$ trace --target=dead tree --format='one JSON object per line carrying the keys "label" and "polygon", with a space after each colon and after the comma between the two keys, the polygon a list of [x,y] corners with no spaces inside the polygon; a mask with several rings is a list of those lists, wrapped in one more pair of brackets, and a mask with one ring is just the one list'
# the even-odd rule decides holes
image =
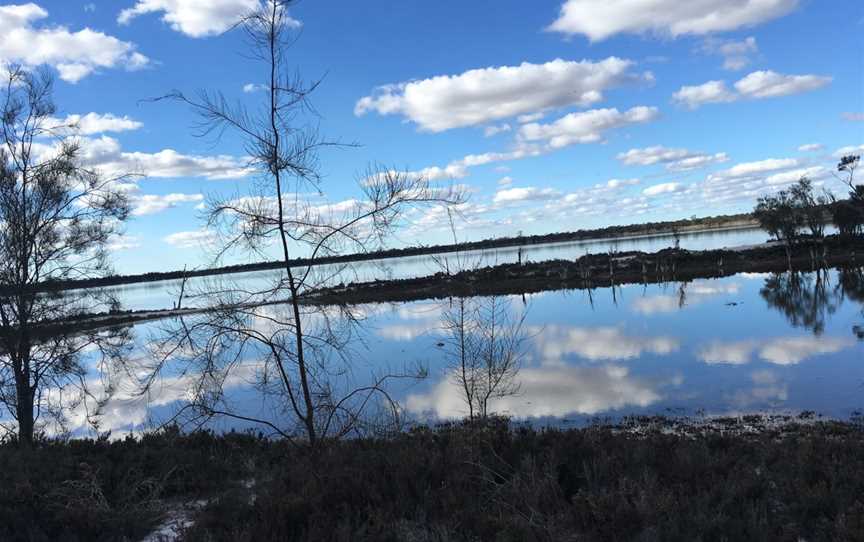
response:
{"label": "dead tree", "polygon": [[[355,370],[351,351],[362,319],[349,305],[324,307],[312,302],[316,291],[350,270],[350,265],[331,267],[316,265],[321,258],[354,252],[368,252],[382,247],[390,233],[402,224],[403,211],[412,206],[463,203],[463,196],[449,187],[433,186],[425,177],[378,167],[371,168],[358,180],[362,197],[335,205],[316,204],[299,195],[313,193],[323,195],[318,151],[340,144],[326,141],[304,120],[315,116],[308,99],[319,83],[306,84],[289,69],[287,52],[296,35],[287,11],[293,1],[268,0],[236,25],[247,37],[250,56],[261,63],[265,75],[263,101],[256,110],[230,103],[222,94],[203,91],[191,97],[177,91],[165,97],[188,105],[200,117],[199,137],[235,134],[245,142],[249,169],[257,175],[256,187],[245,196],[208,202],[208,228],[220,234],[216,259],[238,254],[252,254],[259,258],[269,258],[274,246],[283,265],[281,278],[266,287],[251,288],[228,281],[203,292],[210,300],[212,310],[199,317],[181,322],[167,331],[160,342],[158,362],[142,385],[145,391],[169,360],[180,357],[190,375],[194,369],[197,380],[190,393],[192,409],[203,417],[221,415],[261,423],[284,437],[302,436],[313,447],[324,438],[338,437],[356,429],[377,396],[393,414],[399,411],[382,384],[403,373],[376,375],[370,384],[352,387],[341,378]],[[253,377],[260,391],[278,398],[283,423],[238,413],[224,402],[224,384],[249,363],[249,356],[258,360]],[[303,267],[291,264],[296,256],[305,258]]]}

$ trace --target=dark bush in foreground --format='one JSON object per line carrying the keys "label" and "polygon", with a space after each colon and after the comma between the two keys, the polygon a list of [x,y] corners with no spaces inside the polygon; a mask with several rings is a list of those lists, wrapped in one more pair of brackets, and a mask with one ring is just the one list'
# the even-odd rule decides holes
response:
{"label": "dark bush in foreground", "polygon": [[[29,466],[14,463],[17,454],[11,446],[0,449],[0,526],[1,540],[49,540],[132,539],[144,533],[167,503],[202,497],[210,500],[184,535],[186,540],[377,540],[384,541],[515,540],[864,540],[864,432],[859,424],[829,422],[762,426],[759,432],[743,431],[753,420],[730,421],[707,428],[681,427],[667,421],[560,431],[533,431],[498,422],[483,426],[451,425],[432,429],[424,428],[390,439],[356,440],[330,444],[312,455],[282,443],[242,436],[168,435],[115,443],[93,442],[43,445]],[[22,493],[21,484],[34,488]]]}

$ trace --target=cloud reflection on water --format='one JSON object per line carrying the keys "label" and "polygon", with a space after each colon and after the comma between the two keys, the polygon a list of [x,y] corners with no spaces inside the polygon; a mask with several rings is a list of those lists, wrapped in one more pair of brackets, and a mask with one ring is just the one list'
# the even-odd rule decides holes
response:
{"label": "cloud reflection on water", "polygon": [[[626,407],[648,407],[663,398],[659,388],[667,384],[679,384],[679,380],[663,382],[632,375],[627,367],[615,365],[591,366],[564,366],[553,364],[537,367],[525,368],[518,374],[521,390],[518,395],[495,400],[490,410],[520,418],[549,417],[561,417],[574,414],[592,415]],[[450,375],[446,375],[428,393],[408,395],[405,408],[414,415],[430,415],[442,419],[457,418],[467,415],[467,409],[461,391]]]}
{"label": "cloud reflection on water", "polygon": [[802,336],[760,340],[734,341],[728,342],[716,341],[701,349],[698,353],[699,359],[708,364],[718,364],[741,365],[750,363],[755,353],[763,361],[779,365],[795,365],[807,359],[822,355],[833,354],[855,346],[855,342],[847,338],[816,336]]}

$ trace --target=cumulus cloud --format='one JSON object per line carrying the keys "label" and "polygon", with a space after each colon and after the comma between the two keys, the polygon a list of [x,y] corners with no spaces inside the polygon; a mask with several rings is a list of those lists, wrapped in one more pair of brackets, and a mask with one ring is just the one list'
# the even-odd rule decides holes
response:
{"label": "cumulus cloud", "polygon": [[549,30],[569,34],[583,34],[593,41],[600,41],[620,33],[651,33],[663,36],[702,35],[714,32],[729,31],[744,27],[751,27],[788,14],[797,6],[799,0],[689,0],[685,2],[678,0],[566,0],[562,6],[559,17],[549,26]]}
{"label": "cumulus cloud", "polygon": [[750,73],[742,79],[735,83],[735,87],[743,97],[758,98],[766,98],[783,96],[811,91],[824,87],[832,81],[831,77],[811,75],[785,75],[769,70]]}
{"label": "cumulus cloud", "polygon": [[140,129],[144,124],[125,115],[121,117],[111,114],[101,114],[92,112],[84,115],[76,114],[69,115],[63,119],[57,119],[53,122],[58,126],[69,127],[74,127],[76,132],[81,135],[93,135],[103,133],[132,131]]}
{"label": "cumulus cloud", "polygon": [[663,183],[651,186],[643,190],[644,196],[652,197],[664,194],[676,193],[684,189],[682,184],[675,182],[670,182],[668,183]]}
{"label": "cumulus cloud", "polygon": [[162,239],[167,243],[177,248],[185,249],[213,245],[216,241],[216,237],[213,232],[205,230],[197,230],[193,231],[182,231],[167,235]]}
{"label": "cumulus cloud", "polygon": [[141,247],[138,237],[126,235],[113,235],[108,241],[106,245],[106,250],[113,252],[124,250],[129,250]]}
{"label": "cumulus cloud", "polygon": [[673,94],[673,101],[688,108],[694,109],[708,103],[724,103],[736,101],[743,99],[761,99],[778,97],[809,92],[824,87],[832,81],[832,77],[813,75],[787,75],[768,70],[752,72],[734,84],[735,91],[730,90],[724,81],[716,80],[693,86],[684,86]]}
{"label": "cumulus cloud", "polygon": [[173,208],[182,203],[198,203],[203,201],[204,197],[202,194],[169,193],[164,195],[143,194],[132,197],[133,210],[131,215],[138,216],[142,216],[156,214],[170,208]]}
{"label": "cumulus cloud", "polygon": [[712,80],[700,85],[688,86],[684,86],[673,94],[673,101],[689,108],[694,109],[704,104],[713,103],[722,103],[735,101],[738,97],[727,88],[725,82],[718,80]]}
{"label": "cumulus cloud", "polygon": [[504,124],[488,126],[484,129],[484,137],[491,137],[503,133],[510,132],[513,128],[507,123],[502,123]]}
{"label": "cumulus cloud", "polygon": [[824,149],[824,145],[817,143],[813,143],[809,144],[805,144],[798,147],[799,152],[816,152],[820,151]]}
{"label": "cumulus cloud", "polygon": [[247,83],[242,87],[243,93],[253,93],[259,91],[263,91],[267,89],[267,86],[262,84]]}
{"label": "cumulus cloud", "polygon": [[180,153],[172,149],[164,149],[154,153],[123,151],[120,144],[116,139],[106,136],[98,138],[82,140],[82,157],[87,165],[98,168],[107,174],[117,175],[135,173],[157,178],[200,177],[210,179],[232,179],[245,177],[251,174],[244,161],[236,157],[225,155],[208,156],[204,155],[191,155]]}
{"label": "cumulus cloud", "polygon": [[498,190],[493,199],[493,203],[500,204],[506,204],[523,202],[528,201],[540,201],[552,199],[561,196],[559,191],[549,188],[523,187],[516,187]]}
{"label": "cumulus cloud", "polygon": [[504,66],[470,70],[458,75],[443,75],[421,80],[379,87],[372,95],[361,98],[355,105],[355,114],[360,116],[372,111],[385,115],[397,114],[418,125],[422,131],[440,132],[455,128],[485,124],[495,121],[567,106],[589,106],[602,100],[607,89],[635,82],[653,80],[650,74],[637,75],[630,72],[633,61],[612,57],[598,62],[555,60],[542,64],[523,63],[518,66]]}
{"label": "cumulus cloud", "polygon": [[750,56],[758,52],[758,46],[755,38],[751,36],[739,41],[731,40],[723,40],[711,37],[706,39],[701,49],[706,53],[719,55],[724,58],[723,68],[730,71],[739,70],[744,68],[751,63]]}
{"label": "cumulus cloud", "polygon": [[817,180],[825,177],[829,174],[829,170],[822,166],[812,166],[814,167],[800,168],[786,172],[773,174],[765,178],[765,185],[781,185],[790,184],[796,182],[804,176],[811,180]]}
{"label": "cumulus cloud", "polygon": [[[116,21],[121,24],[128,24],[137,17],[148,14],[161,13],[163,21],[174,30],[194,38],[206,37],[222,33],[238,22],[241,18],[261,5],[260,0],[138,0],[134,6],[121,11]],[[298,28],[302,23],[289,17],[287,25]]]}
{"label": "cumulus cloud", "polygon": [[519,138],[524,141],[544,141],[553,149],[560,148],[574,144],[592,143],[602,141],[604,133],[609,130],[629,125],[646,123],[655,119],[660,115],[656,107],[637,106],[621,113],[617,108],[597,109],[583,112],[571,113],[549,124],[528,123],[521,126],[519,132]]}
{"label": "cumulus cloud", "polygon": [[56,69],[64,81],[75,83],[99,69],[121,67],[127,70],[141,69],[151,63],[148,58],[135,50],[135,45],[89,28],[73,31],[63,26],[35,27],[34,23],[48,17],[48,12],[33,2],[25,4],[0,6],[0,61],[5,62],[16,62],[28,66],[48,65]]}
{"label": "cumulus cloud", "polygon": [[640,179],[611,179],[606,182],[606,186],[609,188],[616,189],[620,187],[629,186],[640,184]]}
{"label": "cumulus cloud", "polygon": [[838,149],[833,153],[833,156],[838,158],[843,156],[852,155],[859,155],[864,153],[864,144],[858,145],[845,146]]}
{"label": "cumulus cloud", "polygon": [[790,158],[771,158],[762,160],[737,164],[733,167],[710,174],[701,185],[703,201],[708,205],[714,205],[735,201],[751,200],[782,185],[795,182],[804,175],[814,180],[820,180],[829,174],[828,169],[822,166],[809,166],[802,160]]}
{"label": "cumulus cloud", "polygon": [[756,175],[779,170],[789,169],[800,165],[797,159],[772,159],[741,163],[722,171],[716,173],[709,176],[709,180],[715,180],[739,178],[748,178]]}
{"label": "cumulus cloud", "polygon": [[661,146],[653,146],[648,148],[633,149],[617,155],[617,159],[627,165],[646,165],[664,164],[667,170],[678,172],[696,170],[710,165],[729,161],[726,153],[709,154],[691,151],[681,148],[668,148]]}

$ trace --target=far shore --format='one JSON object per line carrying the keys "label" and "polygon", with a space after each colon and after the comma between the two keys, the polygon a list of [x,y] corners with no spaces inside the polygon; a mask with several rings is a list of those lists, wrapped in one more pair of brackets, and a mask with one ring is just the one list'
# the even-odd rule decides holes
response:
{"label": "far shore", "polygon": [[[790,262],[783,247],[776,242],[756,246],[704,251],[690,251],[682,249],[666,249],[653,253],[633,252],[587,255],[575,260],[557,260],[516,264],[504,264],[448,274],[441,272],[424,277],[354,283],[311,291],[303,294],[302,303],[322,305],[349,305],[384,302],[401,302],[464,296],[513,295],[554,290],[585,290],[630,284],[655,284],[730,276],[740,273],[778,273],[788,271]],[[83,315],[71,321],[45,323],[41,327],[41,335],[48,336],[73,330],[84,332],[198,314],[215,310],[237,310],[288,303],[288,298],[232,306],[176,308],[159,310],[121,311]],[[812,245],[802,244],[794,249],[791,261],[793,271],[807,272],[822,268],[864,264],[864,240],[849,240],[829,235],[816,251]]]}
{"label": "far shore", "polygon": [[[594,229],[526,236],[496,238],[464,243],[388,249],[328,257],[317,258],[313,261],[301,257],[290,261],[291,267],[298,267],[367,261],[490,249],[575,242],[588,242],[615,239],[624,241],[633,239],[750,229],[759,228],[758,224],[750,214],[738,214],[653,223],[635,224]],[[38,291],[56,291],[104,287],[190,278],[284,269],[286,264],[282,261],[263,262],[198,269],[147,273],[131,275],[115,275],[92,279],[47,283],[43,283]]]}

